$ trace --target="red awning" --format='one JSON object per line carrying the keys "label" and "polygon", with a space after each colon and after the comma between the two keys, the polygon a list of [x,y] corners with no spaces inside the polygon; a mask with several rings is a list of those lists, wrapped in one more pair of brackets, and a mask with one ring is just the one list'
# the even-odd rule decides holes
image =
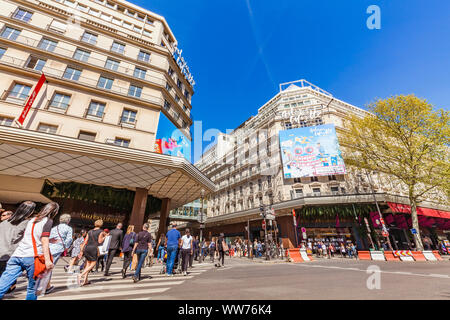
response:
{"label": "red awning", "polygon": [[[417,211],[418,215],[420,215],[430,217],[441,218],[450,219],[450,212],[428,208],[421,207],[417,207]],[[406,213],[411,213],[411,207],[408,205],[396,203],[388,202],[388,206],[392,209],[393,212]]]}

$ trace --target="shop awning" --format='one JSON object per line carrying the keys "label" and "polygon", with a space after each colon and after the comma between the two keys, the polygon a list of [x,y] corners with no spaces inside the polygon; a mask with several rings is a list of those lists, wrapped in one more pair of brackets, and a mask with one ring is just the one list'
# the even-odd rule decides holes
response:
{"label": "shop awning", "polygon": [[[422,215],[423,216],[439,218],[450,219],[450,212],[446,211],[428,208],[421,207],[417,207],[417,211],[418,215]],[[397,203],[387,202],[388,206],[390,207],[393,212],[403,213],[407,213],[410,214],[411,212],[411,208],[409,205],[401,204]]]}
{"label": "shop awning", "polygon": [[25,200],[29,200],[34,202],[47,203],[51,202],[52,201],[39,193],[27,192],[12,191],[0,190],[0,203],[15,204],[19,203]]}

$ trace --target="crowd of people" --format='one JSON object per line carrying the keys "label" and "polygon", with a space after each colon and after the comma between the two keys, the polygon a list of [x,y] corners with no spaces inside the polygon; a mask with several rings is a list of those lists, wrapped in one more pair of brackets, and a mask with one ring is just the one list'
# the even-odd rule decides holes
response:
{"label": "crowd of people", "polygon": [[306,249],[310,252],[317,257],[327,258],[331,259],[333,257],[338,256],[342,258],[358,258],[358,254],[357,249],[355,244],[351,242],[343,243],[345,242],[331,242],[319,241],[315,242],[309,241],[307,243],[303,242],[301,245],[301,248]]}

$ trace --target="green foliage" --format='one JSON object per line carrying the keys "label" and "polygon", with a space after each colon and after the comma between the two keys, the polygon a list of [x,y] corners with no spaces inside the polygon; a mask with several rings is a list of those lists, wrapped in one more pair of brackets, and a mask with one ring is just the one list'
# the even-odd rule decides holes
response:
{"label": "green foliage", "polygon": [[[125,211],[131,212],[134,200],[135,192],[127,189],[121,189],[103,186],[99,186],[90,184],[82,184],[74,182],[69,182],[53,183],[47,180],[46,180],[42,189],[41,193],[48,198],[64,198],[77,200]],[[147,200],[146,213],[146,218],[151,213],[159,211],[161,207],[161,200],[150,195],[149,195]]]}
{"label": "green foliage", "polygon": [[298,215],[300,221],[316,222],[317,223],[324,222],[337,219],[336,218],[337,215],[340,219],[355,220],[360,217],[367,217],[370,211],[376,211],[376,206],[369,204],[355,204],[351,205],[346,205],[314,206],[304,206],[300,211]]}

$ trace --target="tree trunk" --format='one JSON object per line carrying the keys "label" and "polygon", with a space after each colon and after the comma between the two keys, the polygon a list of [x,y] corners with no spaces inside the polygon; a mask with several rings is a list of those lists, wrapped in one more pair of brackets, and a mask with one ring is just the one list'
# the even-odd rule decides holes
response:
{"label": "tree trunk", "polygon": [[419,227],[417,212],[416,203],[415,199],[412,196],[410,191],[410,196],[411,212],[412,226],[417,232],[418,233],[414,235],[415,247],[416,245],[416,251],[423,251],[423,243],[422,245],[421,235]]}

